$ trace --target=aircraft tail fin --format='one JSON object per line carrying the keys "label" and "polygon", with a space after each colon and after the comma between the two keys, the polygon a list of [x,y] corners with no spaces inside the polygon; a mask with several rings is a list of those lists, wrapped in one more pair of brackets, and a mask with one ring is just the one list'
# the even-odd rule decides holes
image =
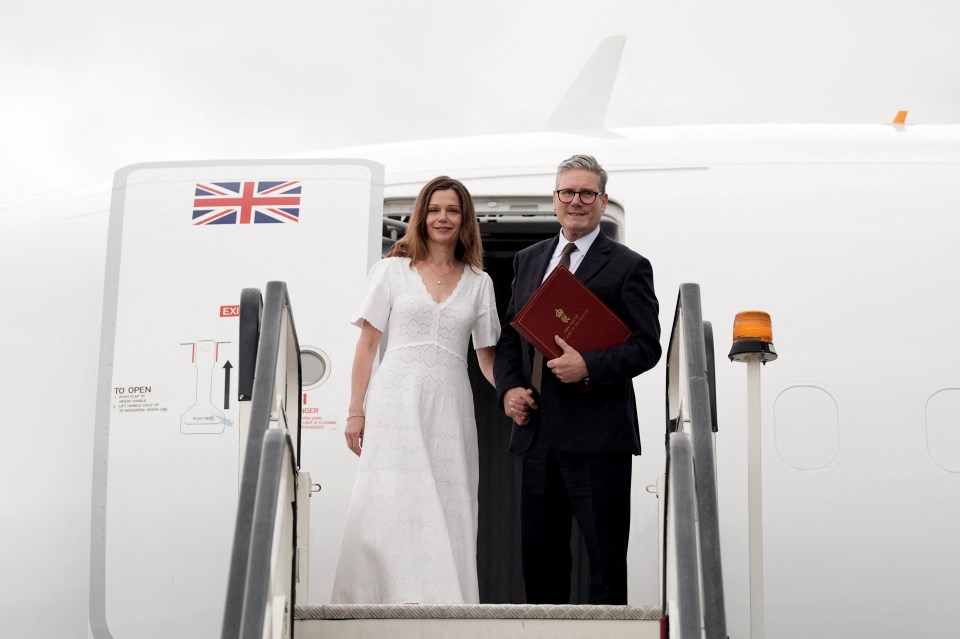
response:
{"label": "aircraft tail fin", "polygon": [[893,121],[892,124],[902,126],[906,124],[906,122],[908,111],[904,110],[898,111],[898,112]]}
{"label": "aircraft tail fin", "polygon": [[613,36],[603,40],[573,81],[545,124],[544,130],[570,130],[603,129],[612,90],[616,77],[626,36]]}

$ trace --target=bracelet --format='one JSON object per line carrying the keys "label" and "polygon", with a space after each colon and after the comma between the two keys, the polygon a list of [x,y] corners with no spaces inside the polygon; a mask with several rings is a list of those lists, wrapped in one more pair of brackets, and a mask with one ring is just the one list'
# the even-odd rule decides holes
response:
{"label": "bracelet", "polygon": [[350,414],[349,416],[348,414],[347,420],[357,417],[364,418],[365,420],[365,415],[361,414]]}

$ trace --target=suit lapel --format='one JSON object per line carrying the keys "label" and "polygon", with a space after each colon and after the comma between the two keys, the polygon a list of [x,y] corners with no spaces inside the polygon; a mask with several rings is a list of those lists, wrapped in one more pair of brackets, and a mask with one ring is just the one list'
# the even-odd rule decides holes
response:
{"label": "suit lapel", "polygon": [[609,260],[612,249],[612,242],[601,230],[598,236],[594,241],[587,253],[578,267],[575,274],[582,282],[586,283],[602,269],[606,265]]}
{"label": "suit lapel", "polygon": [[523,283],[523,292],[522,299],[526,300],[530,298],[535,290],[539,287],[545,275],[546,269],[555,250],[558,243],[558,237],[551,242],[544,245],[539,253],[531,256],[530,270],[526,271],[530,274]]}

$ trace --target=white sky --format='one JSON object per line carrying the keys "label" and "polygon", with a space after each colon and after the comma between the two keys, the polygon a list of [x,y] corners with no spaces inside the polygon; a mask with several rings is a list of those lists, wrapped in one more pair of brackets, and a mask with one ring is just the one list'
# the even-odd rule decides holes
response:
{"label": "white sky", "polygon": [[539,130],[597,45],[611,34],[628,37],[607,117],[607,127],[655,124],[746,122],[887,122],[901,109],[909,109],[911,123],[959,123],[960,112],[960,4],[954,0],[724,0],[461,1],[283,0],[253,3],[202,0],[153,2],[3,0],[0,24],[0,162],[6,178],[0,182],[0,203],[79,184],[109,181],[117,167],[144,161],[275,156],[318,148],[418,138]]}

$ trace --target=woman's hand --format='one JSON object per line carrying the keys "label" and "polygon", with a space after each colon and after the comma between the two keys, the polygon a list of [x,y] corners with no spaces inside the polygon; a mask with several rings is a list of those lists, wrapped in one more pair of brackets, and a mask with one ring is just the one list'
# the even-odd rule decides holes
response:
{"label": "woman's hand", "polygon": [[348,448],[358,456],[361,454],[365,423],[365,416],[361,414],[353,414],[348,417],[346,425],[345,434],[346,441]]}
{"label": "woman's hand", "polygon": [[519,426],[523,426],[529,423],[530,415],[530,411],[537,408],[537,404],[534,399],[532,389],[526,389],[522,387],[515,387],[508,390],[504,395],[503,400],[503,404],[505,415],[512,420]]}

